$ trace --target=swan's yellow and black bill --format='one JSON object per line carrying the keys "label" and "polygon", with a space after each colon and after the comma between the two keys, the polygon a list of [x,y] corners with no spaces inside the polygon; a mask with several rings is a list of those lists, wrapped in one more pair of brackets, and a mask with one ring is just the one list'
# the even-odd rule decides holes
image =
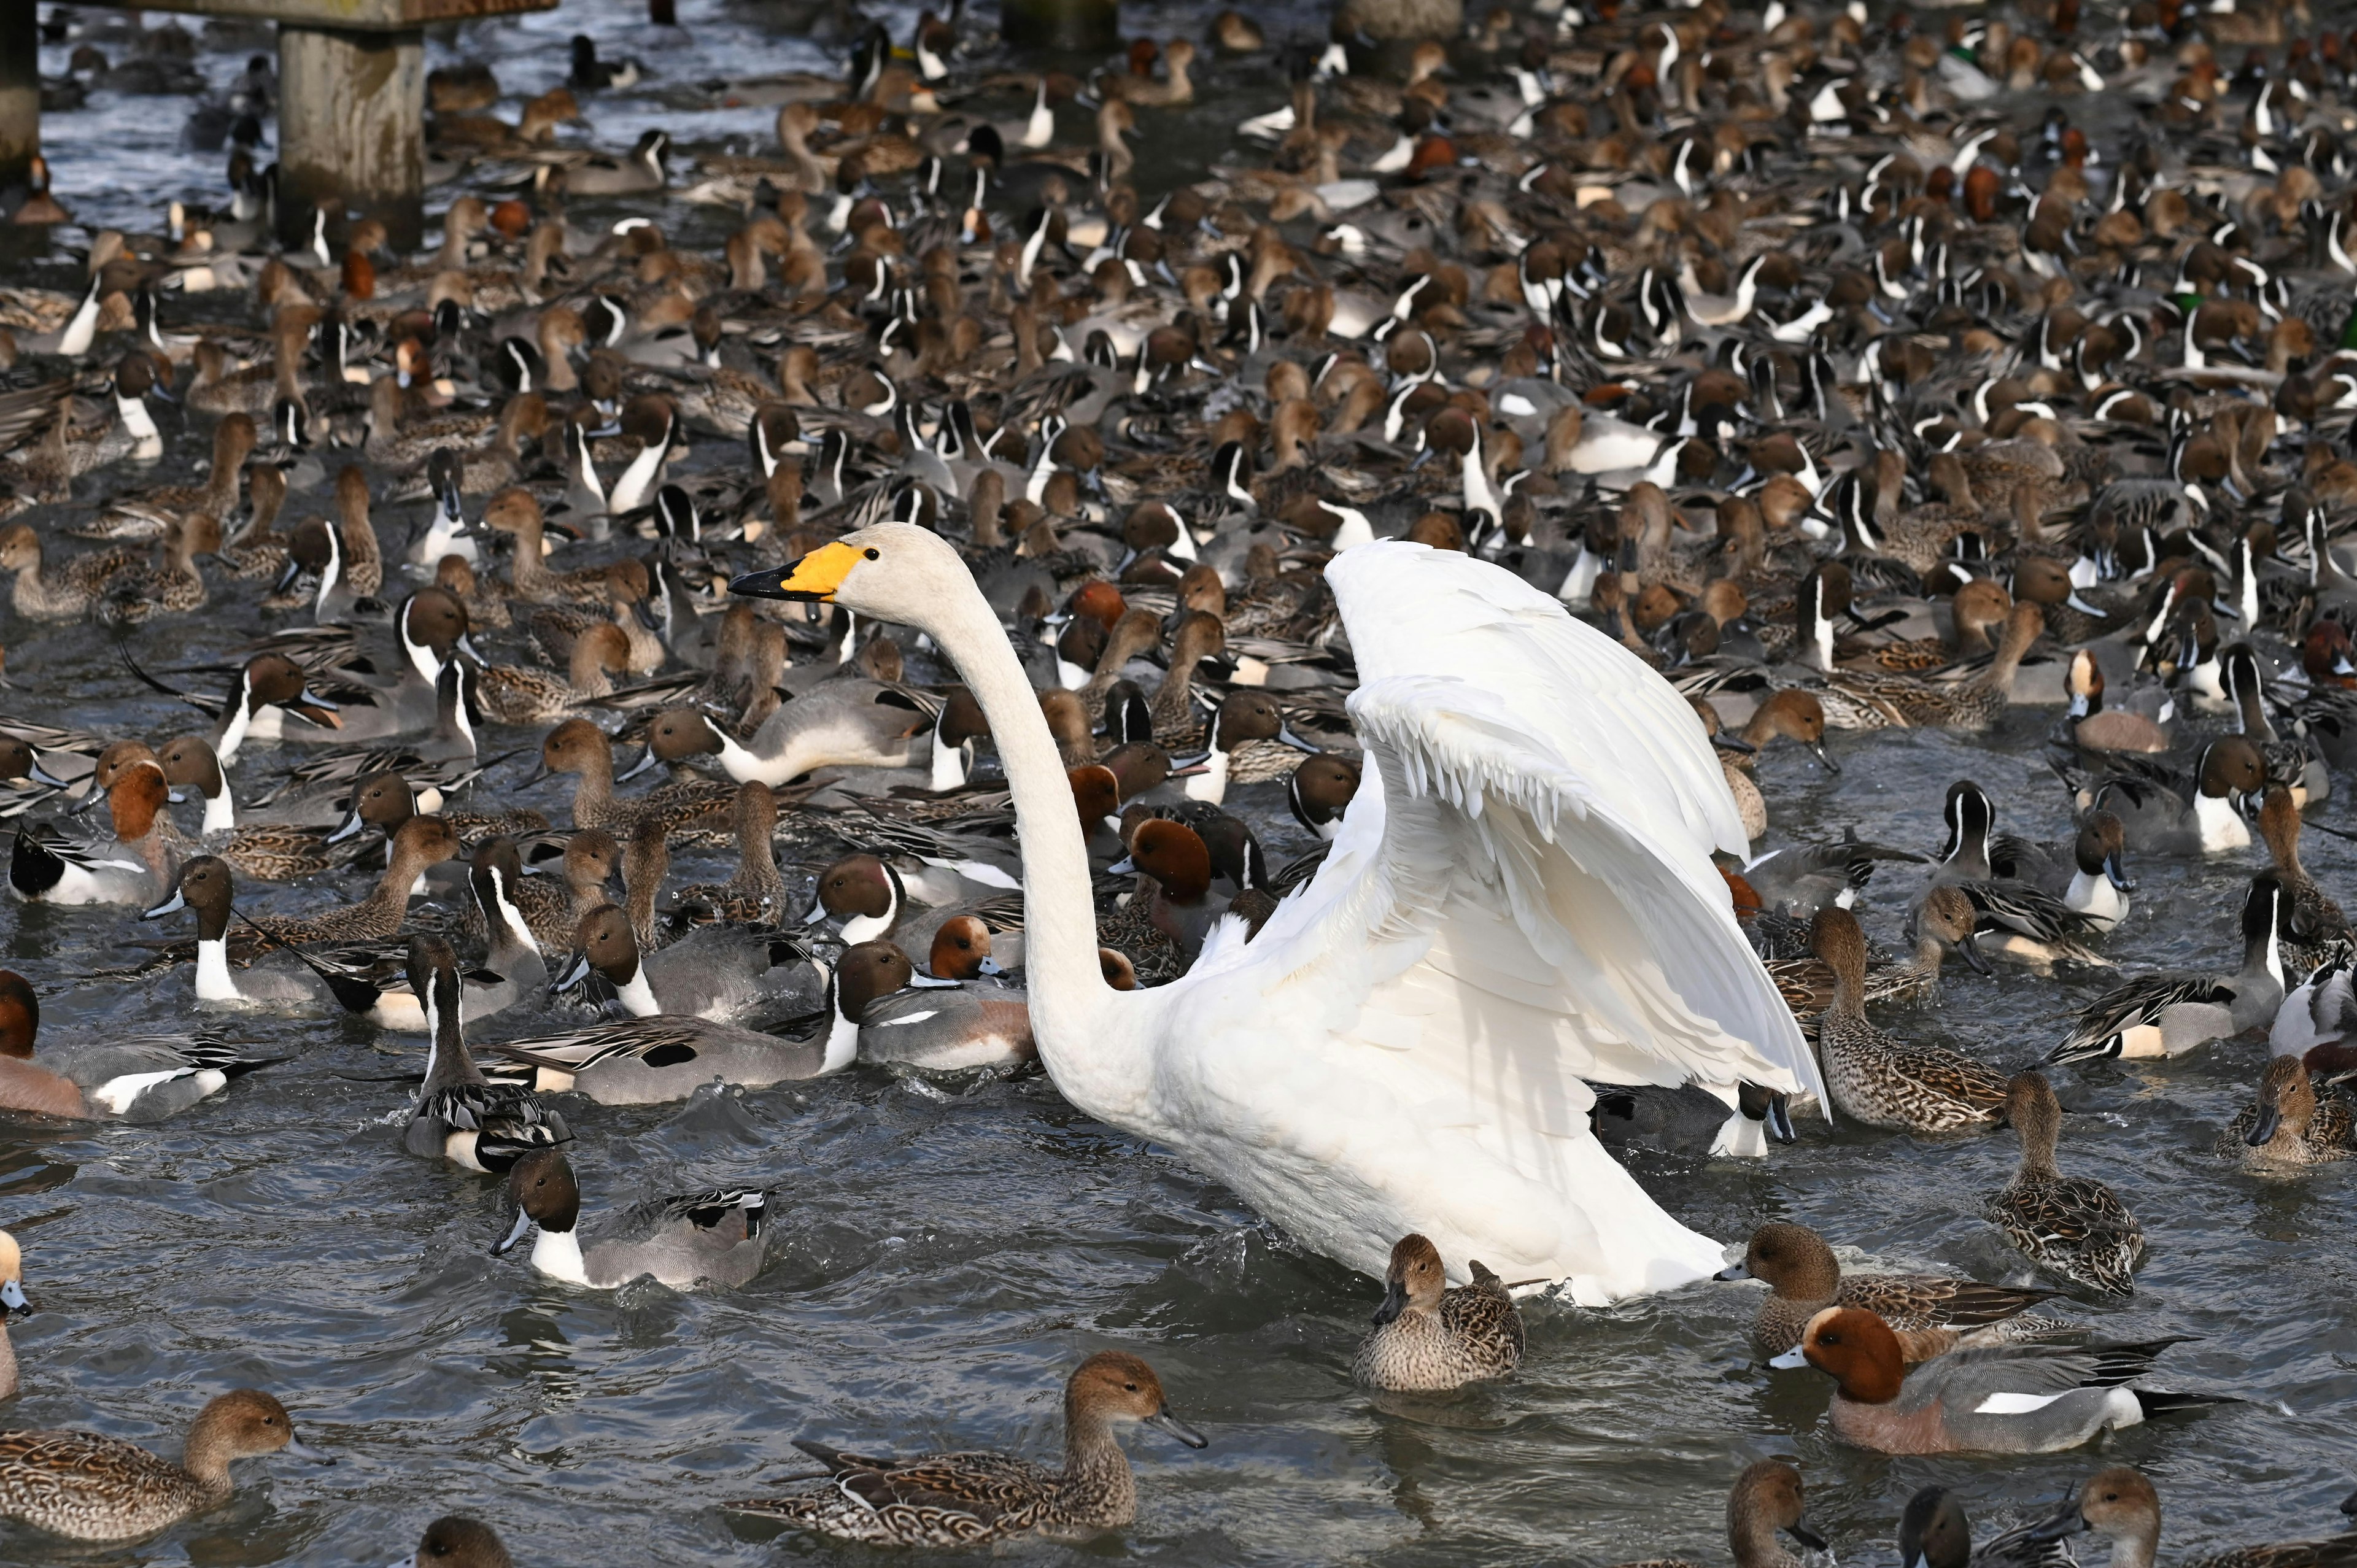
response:
{"label": "swan's yellow and black bill", "polygon": [[824,545],[782,567],[744,574],[730,581],[730,592],[735,595],[813,602],[830,602],[853,567],[865,558],[861,551],[837,541]]}

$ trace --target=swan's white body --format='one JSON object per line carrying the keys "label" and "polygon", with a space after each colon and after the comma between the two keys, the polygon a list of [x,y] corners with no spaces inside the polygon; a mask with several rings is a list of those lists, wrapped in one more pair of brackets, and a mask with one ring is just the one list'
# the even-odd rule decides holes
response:
{"label": "swan's white body", "polygon": [[1185,978],[1158,989],[1116,993],[1101,981],[1084,843],[1056,748],[1006,636],[951,547],[925,531],[890,523],[856,532],[787,571],[787,587],[828,589],[855,610],[920,626],[952,658],[989,718],[1012,790],[1024,849],[1030,1011],[1040,1055],[1062,1093],[1090,1114],[1168,1146],[1308,1246],[1379,1277],[1398,1238],[1420,1230],[1451,1261],[1478,1258],[1509,1281],[1555,1280],[1589,1305],[1682,1285],[1721,1267],[1722,1248],[1663,1213],[1590,1134],[1588,1080],[1762,1086],[1822,1094],[1813,1061],[1773,986],[1738,932],[1711,849],[1742,849],[1742,829],[1717,765],[1674,691],[1629,654],[1511,574],[1455,553],[1385,541],[1337,556],[1328,569],[1363,681],[1349,704],[1372,764],[1323,869],[1246,944],[1241,921],[1222,921]]}

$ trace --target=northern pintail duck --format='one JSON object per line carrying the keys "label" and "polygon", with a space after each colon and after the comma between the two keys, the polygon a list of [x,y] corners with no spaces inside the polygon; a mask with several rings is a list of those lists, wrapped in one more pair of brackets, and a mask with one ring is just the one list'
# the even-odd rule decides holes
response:
{"label": "northern pintail duck", "polygon": [[2255,1102],[2241,1109],[2217,1142],[2218,1153],[2257,1168],[2303,1166],[2341,1160],[2357,1153],[2357,1110],[2339,1095],[2319,1096],[2302,1056],[2273,1055],[2263,1069]]}
{"label": "northern pintail duck", "polygon": [[1924,1133],[1948,1133],[1990,1127],[2001,1119],[2007,1089],[2002,1072],[1944,1047],[1899,1041],[1868,1021],[1864,1014],[1866,945],[1855,918],[1846,909],[1828,908],[1818,911],[1813,926],[1813,947],[1834,974],[1834,994],[1817,1026],[1818,1050],[1834,1111],[1868,1126]]}
{"label": "northern pintail duck", "polygon": [[395,1568],[514,1568],[513,1560],[494,1529],[479,1520],[456,1514],[436,1519],[427,1526],[414,1554],[395,1563]]}
{"label": "northern pintail duck", "polygon": [[2164,759],[2112,758],[2109,774],[2091,781],[2065,773],[2082,811],[2108,811],[2121,822],[2127,846],[2142,854],[2219,854],[2248,846],[2249,829],[2235,807],[2241,798],[2262,791],[2266,782],[2266,760],[2256,746],[2240,736],[2226,736],[2207,744],[2196,757],[2190,773],[2181,773]]}
{"label": "northern pintail duck", "polygon": [[935,934],[951,920],[972,915],[1004,930],[1019,923],[1022,907],[1019,894],[995,894],[976,900],[953,897],[967,890],[957,878],[933,875],[923,878],[929,894],[952,893],[952,902],[926,905],[911,896],[908,875],[888,858],[861,853],[837,859],[819,873],[815,903],[805,918],[805,925],[830,918],[840,921],[840,935],[848,945],[889,938],[908,950],[929,950]]}
{"label": "northern pintail duck", "polygon": [[2068,702],[2064,720],[2071,746],[2086,752],[2158,755],[2170,750],[2172,742],[2165,723],[2174,716],[2174,703],[2162,694],[2156,714],[2104,705],[2107,685],[2100,660],[2092,649],[2081,648],[2072,653],[2064,677]]}
{"label": "northern pintail duck", "polygon": [[1947,837],[1932,883],[1961,888],[1975,905],[1978,929],[1995,939],[1982,945],[1983,952],[2011,958],[2044,973],[2058,961],[2101,961],[2076,940],[2094,931],[2094,920],[2070,908],[2062,899],[2030,881],[1997,875],[1993,864],[1996,843],[1994,804],[1980,785],[1969,779],[1952,783],[1943,805]]}
{"label": "northern pintail duck", "polygon": [[190,1426],[179,1464],[173,1464],[124,1440],[80,1431],[0,1431],[0,1515],[74,1541],[109,1541],[139,1539],[226,1502],[233,1491],[232,1462],[283,1452],[316,1464],[331,1465],[336,1461],[297,1440],[285,1406],[265,1391],[241,1388],[209,1401]]}
{"label": "northern pintail duck", "polygon": [[2301,864],[2298,845],[2305,811],[2283,785],[2269,784],[2256,814],[2259,830],[2288,899],[2278,938],[2280,956],[2287,973],[2303,976],[2328,964],[2357,958],[2357,936],[2337,901],[2325,893]]}
{"label": "northern pintail duck", "polygon": [[[2053,1516],[2040,1524],[2043,1530],[2061,1541],[2083,1531],[2102,1534],[2110,1546],[2107,1568],[2155,1568],[2162,1527],[2162,1504],[2149,1479],[2131,1466],[2113,1466],[2095,1473],[2077,1487]],[[2357,1558],[2357,1534],[2345,1533],[2329,1539],[2273,1541],[2235,1547],[2187,1561],[2184,1568],[2344,1568]]]}
{"label": "northern pintail duck", "polygon": [[501,1256],[533,1233],[532,1265],[538,1272],[565,1283],[608,1290],[649,1275],[671,1288],[684,1290],[705,1283],[733,1289],[748,1285],[759,1272],[769,1246],[768,1192],[755,1188],[730,1188],[656,1199],[619,1211],[599,1227],[597,1239],[585,1245],[578,1233],[582,1200],[575,1173],[564,1149],[548,1147],[520,1157],[508,1174],[507,1195],[516,1210],[512,1225],[490,1251]]}
{"label": "northern pintail duck", "polygon": [[2018,1073],[2008,1084],[2005,1113],[2021,1143],[2020,1161],[2011,1183],[1985,1199],[1985,1212],[2035,1264],[2062,1279],[2117,1296],[2134,1294],[2134,1273],[2147,1247],[2139,1221],[2110,1187],[2093,1178],[2061,1176],[2054,1164],[2062,1112],[2049,1082],[2036,1071]]}
{"label": "northern pintail duck", "polygon": [[670,945],[651,951],[642,950],[625,910],[608,903],[587,913],[576,929],[572,966],[557,982],[562,989],[578,985],[593,972],[610,984],[623,1009],[635,1016],[683,1015],[729,1023],[754,1012],[812,1000],[802,982],[809,953],[798,941],[773,931],[716,924],[701,926]]}
{"label": "northern pintail duck", "polygon": [[838,961],[830,989],[830,1058],[840,1048],[831,1043],[846,1030],[856,1036],[860,1060],[897,1064],[920,1071],[946,1072],[1021,1065],[1036,1056],[1027,1000],[1022,993],[996,986],[970,986],[917,974],[908,956],[892,941],[877,940],[850,947]]}
{"label": "northern pintail duck", "polygon": [[0,971],[0,1108],[67,1118],[147,1122],[161,1121],[221,1090],[231,1079],[281,1059],[206,1037],[97,1035],[36,1054],[40,1004],[28,983],[12,972]]}
{"label": "northern pintail duck", "polygon": [[1795,1347],[1816,1313],[1834,1305],[1864,1307],[1900,1331],[1952,1330],[1968,1333],[1975,1344],[2033,1336],[2051,1328],[2051,1320],[2024,1314],[2057,1294],[2051,1291],[2014,1289],[1950,1275],[1845,1273],[1830,1246],[1815,1231],[1796,1223],[1772,1222],[1755,1228],[1742,1261],[1719,1273],[1722,1280],[1759,1279],[1771,1286],[1755,1316],[1755,1337],[1762,1352],[1776,1356]]}
{"label": "northern pintail duck", "polygon": [[1589,1113],[1589,1126],[1599,1141],[1620,1155],[1637,1149],[1695,1156],[1759,1158],[1767,1156],[1770,1144],[1790,1144],[1797,1142],[1787,1092],[1744,1081],[1729,1090],[1690,1080],[1675,1086],[1589,1083],[1595,1100]]}
{"label": "northern pintail duck", "polygon": [[2215,1397],[2131,1387],[2177,1338],[2080,1347],[2013,1345],[1956,1350],[1908,1369],[1898,1335],[1878,1315],[1861,1308],[1835,1305],[1813,1317],[1799,1346],[1770,1362],[1780,1368],[1814,1367],[1837,1380],[1828,1418],[1834,1435],[1856,1446],[1887,1454],[2044,1453],[2079,1446],[2108,1430],[2138,1424],[2158,1412],[2201,1408],[2220,1402]]}
{"label": "northern pintail duck", "polygon": [[1999,878],[2026,883],[2061,899],[2064,908],[2085,920],[2093,931],[2113,931],[2126,917],[2136,885],[2125,869],[2126,834],[2120,821],[2107,811],[2087,812],[2073,838],[2058,843],[2041,843],[2007,834],[1992,836],[1987,849],[1991,868]]}
{"label": "northern pintail duck", "polygon": [[122,770],[105,792],[114,835],[108,841],[77,843],[49,823],[25,823],[17,829],[9,870],[10,886],[25,901],[70,905],[151,903],[169,886],[178,865],[178,832],[171,828],[167,808],[169,789],[159,768],[150,759]]}
{"label": "northern pintail duck", "polygon": [[408,961],[412,984],[427,1022],[430,1043],[425,1079],[404,1134],[404,1147],[414,1155],[447,1159],[466,1168],[490,1175],[507,1172],[523,1155],[569,1141],[571,1134],[560,1114],[541,1105],[533,1090],[520,1084],[490,1082],[469,1055],[462,1032],[459,975],[455,950],[440,937],[422,935],[411,939]]}
{"label": "northern pintail duck", "polygon": [[1442,1257],[1428,1238],[1412,1233],[1394,1246],[1387,1273],[1385,1296],[1373,1316],[1375,1330],[1361,1345],[1352,1363],[1352,1376],[1363,1386],[1390,1391],[1437,1392],[1510,1375],[1523,1359],[1524,1336],[1520,1314],[1501,1280],[1476,1260],[1468,1264],[1471,1283],[1448,1289]]}
{"label": "northern pintail duck", "polygon": [[[1740,1474],[1730,1491],[1727,1509],[1727,1532],[1730,1554],[1737,1568],[1799,1568],[1803,1560],[1787,1551],[1777,1538],[1785,1533],[1812,1552],[1828,1551],[1828,1542],[1805,1518],[1804,1489],[1799,1472],[1782,1459],[1755,1461]],[[1619,1568],[1700,1568],[1684,1558],[1651,1558],[1622,1564]]]}
{"label": "northern pintail duck", "polygon": [[169,785],[196,791],[205,803],[199,841],[205,851],[220,856],[242,875],[263,881],[284,881],[317,874],[337,865],[339,858],[327,829],[279,822],[239,822],[233,794],[209,739],[199,735],[187,735],[166,742],[156,759]]}
{"label": "northern pintail duck", "polygon": [[780,1519],[819,1534],[876,1545],[954,1546],[1031,1533],[1090,1533],[1131,1523],[1137,1512],[1135,1476],[1114,1434],[1117,1426],[1138,1423],[1154,1425],[1192,1448],[1205,1448],[1209,1441],[1171,1412],[1157,1374],[1144,1360],[1124,1352],[1103,1351],[1084,1361],[1065,1384],[1063,1466],[1057,1471],[1012,1456],[970,1450],[900,1459],[863,1456],[800,1439],[795,1445],[827,1467],[828,1477],[788,1496],[730,1503],[737,1511]]}
{"label": "northern pintail duck", "polygon": [[2270,870],[2252,879],[2239,919],[2245,951],[2239,970],[2222,973],[2159,972],[2140,977],[2105,993],[2082,1011],[2068,1036],[2047,1057],[2051,1064],[2110,1058],[2142,1058],[2178,1056],[2212,1040],[2233,1037],[2272,1024],[2286,996],[2286,984],[2278,941],[2290,900],[2277,874]]}
{"label": "northern pintail duck", "polygon": [[699,755],[716,755],[728,778],[738,782],[755,779],[776,787],[821,767],[908,768],[926,760],[931,714],[914,705],[897,688],[862,677],[845,675],[821,682],[778,708],[746,742],[737,741],[695,708],[673,708],[658,714],[648,728],[650,758],[673,764]]}

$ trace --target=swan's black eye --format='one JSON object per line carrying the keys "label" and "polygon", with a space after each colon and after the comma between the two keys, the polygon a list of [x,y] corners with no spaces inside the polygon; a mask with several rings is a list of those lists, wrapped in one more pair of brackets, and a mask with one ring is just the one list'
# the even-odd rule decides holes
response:
{"label": "swan's black eye", "polygon": [[880,559],[880,551],[871,547],[865,550],[864,553],[866,558],[871,561]]}

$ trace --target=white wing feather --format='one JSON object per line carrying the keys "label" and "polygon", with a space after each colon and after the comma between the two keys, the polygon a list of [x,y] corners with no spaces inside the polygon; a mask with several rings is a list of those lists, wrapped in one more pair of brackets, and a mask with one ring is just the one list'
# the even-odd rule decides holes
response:
{"label": "white wing feather", "polygon": [[1156,1069],[1125,1082],[1105,1113],[1152,1131],[1305,1242],[1378,1274],[1393,1242],[1411,1229],[1432,1238],[1454,1272],[1473,1257],[1512,1278],[1566,1279],[1584,1303],[1681,1285],[1719,1267],[1719,1247],[1665,1215],[1591,1136],[1587,1079],[1819,1089],[1814,1064],[1778,993],[1739,933],[1711,848],[1743,842],[1735,809],[1697,721],[1665,682],[1501,569],[1412,544],[1372,543],[1337,557],[1329,569],[1362,676],[1350,707],[1372,764],[1318,877],[1286,901],[1248,945],[1240,921],[1221,921],[1186,977],[1147,995],[1169,1035]]}
{"label": "white wing feather", "polygon": [[[1352,925],[1381,939],[1432,929],[1447,886],[1498,887],[1512,925],[1446,933],[1433,961],[1460,981],[1587,1019],[1592,1061],[1569,1063],[1584,1078],[1620,1081],[1739,1080],[1823,1094],[1815,1062],[1781,998],[1736,925],[1727,886],[1709,858],[1713,847],[1743,848],[1741,823],[1706,738],[1684,701],[1655,672],[1517,577],[1459,553],[1394,542],[1339,556],[1328,568],[1362,676],[1350,708],[1384,788],[1362,826],[1355,804],[1329,866],[1312,897],[1319,907],[1342,898],[1356,906]],[[1303,900],[1300,929],[1323,926],[1326,910]]]}

